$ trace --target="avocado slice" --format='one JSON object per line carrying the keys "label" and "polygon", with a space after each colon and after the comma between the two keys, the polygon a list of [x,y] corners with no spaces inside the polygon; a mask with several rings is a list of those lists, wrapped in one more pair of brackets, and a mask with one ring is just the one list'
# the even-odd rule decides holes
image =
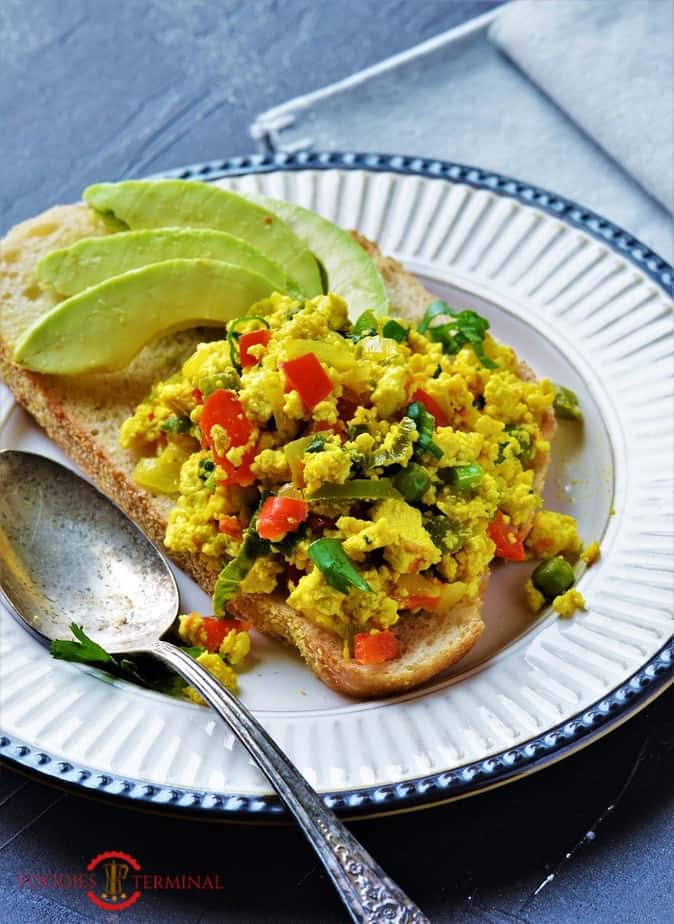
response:
{"label": "avocado slice", "polygon": [[99,184],[87,187],[83,195],[85,201],[103,216],[121,221],[132,230],[179,226],[210,228],[227,232],[246,241],[283,267],[290,277],[296,280],[304,296],[312,297],[322,291],[320,274],[316,259],[299,238],[282,220],[274,220],[268,210],[233,192],[202,182],[179,180],[149,180]]}
{"label": "avocado slice", "polygon": [[315,255],[326,271],[329,290],[343,297],[347,301],[352,321],[368,308],[377,314],[387,315],[389,311],[389,301],[387,291],[378,269],[366,251],[343,229],[314,212],[284,201],[251,194],[251,199],[285,222]]}
{"label": "avocado slice", "polygon": [[144,345],[161,334],[202,325],[223,325],[246,312],[256,302],[268,296],[278,288],[269,280],[241,267],[206,259],[176,259],[142,267],[112,278],[59,303],[30,327],[15,346],[14,362],[37,372],[68,375],[122,369],[136,356]]}
{"label": "avocado slice", "polygon": [[72,295],[112,277],[146,265],[173,259],[201,258],[215,260],[242,267],[264,277],[274,284],[279,291],[289,291],[298,288],[281,267],[248,243],[225,232],[198,228],[163,228],[123,232],[107,236],[82,239],[68,248],[52,251],[38,262],[36,272],[38,280],[64,295]]}

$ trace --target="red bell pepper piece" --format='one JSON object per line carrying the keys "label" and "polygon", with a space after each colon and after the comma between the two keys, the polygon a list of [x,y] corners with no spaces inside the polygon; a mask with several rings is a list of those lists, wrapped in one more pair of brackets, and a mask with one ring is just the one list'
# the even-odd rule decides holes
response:
{"label": "red bell pepper piece", "polygon": [[218,389],[211,394],[205,403],[200,422],[200,426],[202,433],[202,442],[205,448],[212,448],[212,442],[210,432],[213,426],[217,424],[223,427],[230,439],[232,446],[240,446],[247,442],[252,432],[252,425],[245,416],[241,403],[233,391]]}
{"label": "red bell pepper piece", "polygon": [[197,614],[192,614],[182,621],[181,629],[182,637],[193,645],[205,647],[209,652],[216,652],[231,630],[244,631],[250,628],[251,624],[233,619],[222,619],[212,616],[202,617]]}
{"label": "red bell pepper piece", "polygon": [[359,663],[369,665],[383,663],[393,659],[398,656],[398,645],[396,637],[391,630],[387,629],[376,634],[362,633],[356,634],[354,638],[354,657]]}
{"label": "red bell pepper piece", "polygon": [[219,532],[238,538],[242,537],[242,527],[240,522],[236,516],[224,515],[219,518]]}
{"label": "red bell pepper piece", "polygon": [[415,402],[420,402],[425,406],[429,413],[433,415],[436,426],[449,426],[449,420],[445,412],[438,402],[430,395],[421,388],[417,388],[410,398],[410,403]]}
{"label": "red bell pepper piece", "polygon": [[495,555],[504,559],[515,561],[523,561],[527,559],[522,537],[511,525],[506,523],[501,511],[497,510],[495,518],[489,525],[487,531],[489,536],[496,545]]}
{"label": "red bell pepper piece", "polygon": [[256,447],[252,447],[243,457],[241,466],[235,468],[227,459],[220,458],[214,454],[214,458],[217,463],[227,473],[227,478],[218,483],[228,486],[247,486],[251,485],[255,482],[256,478],[250,467],[256,453]]}
{"label": "red bell pepper piece", "polygon": [[241,402],[233,391],[218,389],[209,396],[204,406],[200,422],[203,447],[213,449],[213,459],[227,474],[227,483],[242,485],[253,484],[255,477],[249,467],[256,454],[256,447],[250,447],[244,455],[240,466],[236,467],[224,456],[219,456],[214,449],[210,431],[216,424],[222,427],[228,435],[231,447],[243,446],[248,442],[253,431],[253,425],[246,417]]}
{"label": "red bell pepper piece", "polygon": [[410,609],[421,608],[427,610],[435,609],[438,605],[440,600],[440,596],[435,596],[418,594],[416,595],[411,595],[401,599],[402,606],[406,609]]}
{"label": "red bell pepper piece", "polygon": [[259,358],[248,352],[250,347],[262,344],[266,346],[269,342],[272,336],[272,331],[263,328],[259,330],[255,330],[242,334],[239,339],[239,349],[240,363],[242,368],[252,367],[259,362]]}
{"label": "red bell pepper piece", "polygon": [[308,409],[312,409],[321,401],[325,399],[333,390],[333,384],[314,353],[307,353],[297,358],[282,363],[283,370],[289,383],[298,393],[302,401]]}
{"label": "red bell pepper piece", "polygon": [[290,497],[280,497],[276,496],[267,498],[264,502],[258,515],[257,524],[258,535],[262,538],[274,542],[282,540],[288,533],[296,531],[308,516],[308,504],[301,499]]}

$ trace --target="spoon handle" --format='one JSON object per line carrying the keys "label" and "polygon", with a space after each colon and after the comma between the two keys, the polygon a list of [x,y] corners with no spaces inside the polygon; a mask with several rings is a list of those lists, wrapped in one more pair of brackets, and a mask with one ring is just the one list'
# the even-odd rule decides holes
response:
{"label": "spoon handle", "polygon": [[168,642],[158,641],[147,650],[167,663],[195,688],[227,724],[250,754],[299,824],[327,871],[353,920],[359,924],[428,924],[428,920],[418,908],[386,874],[323,801],[265,730],[242,703],[189,655]]}

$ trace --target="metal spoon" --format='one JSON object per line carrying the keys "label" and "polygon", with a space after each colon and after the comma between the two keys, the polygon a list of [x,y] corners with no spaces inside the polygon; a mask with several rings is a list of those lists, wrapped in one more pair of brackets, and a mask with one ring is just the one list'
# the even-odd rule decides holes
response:
{"label": "metal spoon", "polygon": [[195,687],[240,740],[293,815],[321,860],[354,921],[408,924],[428,924],[426,917],[388,876],[343,825],[248,710],[204,668],[179,648],[160,638],[174,623],[179,607],[178,591],[166,559],[121,510],[79,476],[46,457],[7,449],[0,453],[0,587],[14,615],[42,642],[70,637],[70,622],[81,624],[88,635],[112,654],[149,653],[164,661]]}

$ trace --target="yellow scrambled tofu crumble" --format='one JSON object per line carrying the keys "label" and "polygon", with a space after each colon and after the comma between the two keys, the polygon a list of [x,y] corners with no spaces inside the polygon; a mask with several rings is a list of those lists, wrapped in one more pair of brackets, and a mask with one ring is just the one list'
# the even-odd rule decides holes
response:
{"label": "yellow scrambled tofu crumble", "polygon": [[[159,384],[120,429],[120,444],[137,456],[136,478],[148,489],[175,495],[164,542],[175,553],[199,553],[218,576],[214,598],[215,616],[224,616],[227,604],[236,594],[281,592],[295,611],[343,639],[345,656],[353,656],[353,637],[365,634],[381,639],[405,612],[446,612],[459,601],[475,600],[482,593],[483,577],[493,558],[578,558],[583,547],[573,517],[545,510],[535,485],[537,467],[548,458],[556,387],[549,381],[524,378],[516,352],[491,338],[486,321],[472,312],[434,312],[417,326],[367,313],[351,324],[344,300],[332,293],[304,301],[276,293],[230,325],[228,337],[201,344],[176,375]],[[198,658],[233,690],[244,646],[235,632],[229,649],[201,653]],[[529,581],[526,590],[532,609],[541,609],[547,598]],[[554,603],[565,611],[576,600],[571,590]],[[595,543],[583,554],[588,563],[599,555]]]}
{"label": "yellow scrambled tofu crumble", "polygon": [[571,589],[564,593],[554,598],[552,602],[553,609],[562,617],[569,617],[573,615],[576,610],[585,610],[585,601],[581,593],[575,589]]}
{"label": "yellow scrambled tofu crumble", "polygon": [[[180,615],[178,632],[181,640],[192,651],[196,661],[205,667],[226,687],[234,693],[238,692],[237,675],[234,668],[242,666],[250,651],[250,636],[243,626],[236,627],[233,620],[217,620],[213,617],[204,617],[197,613]],[[194,688],[187,686],[184,694],[195,703],[204,704],[204,700]]]}
{"label": "yellow scrambled tofu crumble", "polygon": [[587,566],[594,564],[600,558],[600,547],[598,542],[594,541],[584,548],[580,556]]}

